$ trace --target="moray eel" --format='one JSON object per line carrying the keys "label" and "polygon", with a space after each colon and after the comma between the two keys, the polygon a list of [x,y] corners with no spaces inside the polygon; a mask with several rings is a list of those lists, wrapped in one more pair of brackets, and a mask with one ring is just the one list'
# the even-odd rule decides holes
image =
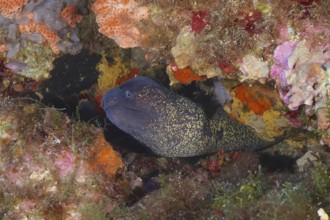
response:
{"label": "moray eel", "polygon": [[181,96],[169,90],[150,78],[141,76],[129,80],[121,86],[109,91],[103,96],[102,103],[102,107],[106,113],[107,118],[120,129],[129,134],[152,150],[155,154],[168,157],[189,157],[209,154],[223,150],[227,151],[250,150],[259,150],[268,147],[278,142],[283,138],[277,138],[273,141],[266,141],[259,137],[248,127],[229,117],[225,111],[220,107],[212,117],[208,117],[202,107],[187,98]]}

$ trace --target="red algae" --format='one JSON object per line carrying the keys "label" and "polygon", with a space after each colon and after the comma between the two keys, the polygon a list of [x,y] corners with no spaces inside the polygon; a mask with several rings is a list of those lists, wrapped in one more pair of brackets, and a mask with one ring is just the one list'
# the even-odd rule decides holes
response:
{"label": "red algae", "polygon": [[207,162],[207,166],[206,166],[208,171],[212,173],[218,173],[223,165],[224,165],[225,161],[223,156],[222,158],[210,158]]}
{"label": "red algae", "polygon": [[317,3],[320,1],[318,0],[292,0],[304,6],[310,6],[315,3]]}
{"label": "red algae", "polygon": [[259,34],[262,32],[262,27],[260,27],[260,23],[261,24],[263,20],[262,14],[259,10],[255,10],[245,15],[244,19],[241,21],[244,28],[250,35]]}
{"label": "red algae", "polygon": [[234,74],[236,70],[235,68],[229,61],[225,60],[222,60],[218,62],[218,65],[220,68],[225,74],[232,75]]}
{"label": "red algae", "polygon": [[192,15],[191,23],[192,31],[196,33],[196,34],[200,34],[206,26],[208,23],[207,18],[206,20],[207,15],[208,15],[206,11],[196,11],[198,12],[193,12]]}

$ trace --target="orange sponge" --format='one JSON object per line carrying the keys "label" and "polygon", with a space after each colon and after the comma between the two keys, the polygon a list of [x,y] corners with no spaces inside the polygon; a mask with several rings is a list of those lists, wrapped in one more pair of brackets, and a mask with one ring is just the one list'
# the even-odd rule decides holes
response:
{"label": "orange sponge", "polygon": [[16,13],[20,13],[21,10],[24,5],[27,4],[28,0],[0,0],[0,14],[5,17],[9,18],[11,17]]}
{"label": "orange sponge", "polygon": [[78,24],[82,21],[83,17],[78,12],[78,8],[76,6],[72,5],[67,5],[69,6],[64,7],[61,13],[61,17],[67,22],[69,26],[73,28],[77,26],[77,24]]}

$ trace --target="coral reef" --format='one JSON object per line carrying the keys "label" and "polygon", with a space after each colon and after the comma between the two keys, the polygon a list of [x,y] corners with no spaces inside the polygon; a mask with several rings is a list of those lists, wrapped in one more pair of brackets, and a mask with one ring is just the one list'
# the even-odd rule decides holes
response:
{"label": "coral reef", "polygon": [[[75,24],[80,22],[82,18],[81,15],[77,15],[79,8],[79,13],[86,14],[86,1],[66,0],[60,2],[44,1],[40,1],[36,2],[32,1],[20,1],[20,7],[9,9],[0,14],[4,16],[10,12],[8,11],[16,9],[16,11],[10,13],[15,13],[15,16],[9,19],[5,19],[1,29],[8,29],[9,31],[6,42],[8,51],[7,57],[14,57],[18,51],[20,46],[25,44],[25,40],[29,40],[34,42],[41,43],[47,41],[54,53],[58,54],[60,51],[64,53],[78,53],[82,47],[76,31]],[[68,5],[63,12],[60,10],[66,5]]]}
{"label": "coral reef", "polygon": [[[48,77],[51,66],[49,63],[56,57],[49,55],[45,56],[39,49],[37,53],[30,53],[23,56],[21,55],[27,51],[36,50],[41,47],[46,51],[50,48],[55,55],[62,53],[76,54],[82,49],[82,45],[78,36],[78,30],[77,25],[82,19],[87,12],[87,1],[72,0],[52,1],[41,0],[39,1],[13,1],[9,3],[6,1],[1,1],[0,18],[0,50],[3,55],[8,58],[8,67],[13,69],[14,72],[33,79],[41,80]],[[19,69],[15,69],[17,65],[27,64],[23,70]],[[43,71],[36,73],[35,66],[41,66]],[[22,50],[26,51],[19,53]]]}
{"label": "coral reef", "polygon": [[317,50],[312,52],[310,48],[307,45],[305,40],[297,42],[286,42],[278,46],[274,53],[275,64],[272,68],[271,77],[277,80],[277,84],[281,95],[282,100],[286,103],[291,110],[297,110],[299,106],[304,105],[308,111],[312,108],[316,110],[320,107],[325,107],[330,89],[328,81],[329,81],[330,71],[328,65],[330,61],[330,50],[326,47],[317,48]]}
{"label": "coral reef", "polygon": [[[123,166],[120,156],[113,151],[111,146],[105,141],[100,129],[84,123],[71,121],[68,117],[54,109],[43,106],[30,100],[14,100],[1,98],[0,151],[2,156],[0,160],[0,174],[1,178],[0,185],[0,214],[3,219],[39,218],[52,219],[60,217],[65,218],[82,219],[87,208],[92,204],[113,204],[120,196],[125,194],[126,181],[116,175],[116,171]],[[105,155],[100,156],[100,152],[92,153],[100,147]],[[100,212],[104,217],[107,211],[100,208]],[[94,153],[96,161],[92,160]],[[113,186],[117,191],[111,190]]]}
{"label": "coral reef", "polygon": [[28,0],[14,0],[10,2],[9,2],[5,0],[1,0],[0,3],[1,7],[0,10],[0,14],[7,18],[10,18],[19,13],[20,13],[23,7],[23,6],[27,4]]}
{"label": "coral reef", "polygon": [[[136,1],[143,6],[148,7],[152,13],[144,26],[139,27],[140,31],[150,36],[144,47],[154,52],[159,51],[163,56],[168,57],[168,46],[172,48],[171,53],[177,66],[181,69],[190,66],[194,72],[210,77],[222,75],[229,78],[227,74],[239,76],[243,80],[250,79],[267,81],[273,53],[277,43],[292,39],[305,39],[312,45],[323,44],[327,42],[328,36],[327,20],[328,16],[324,9],[326,1],[308,1],[308,5],[296,0],[289,5],[284,1],[269,2],[265,1],[252,2],[236,1],[209,1],[201,3],[195,1],[187,0],[170,5],[168,0],[152,1],[142,1]],[[313,31],[318,33],[318,37],[313,38]],[[207,69],[212,69],[212,73],[207,73]],[[156,32],[160,35],[147,34]],[[242,71],[243,75],[238,72],[238,68]]]}
{"label": "coral reef", "polygon": [[[5,219],[30,218],[71,218],[82,219],[86,218],[141,219],[172,219],[179,216],[183,218],[236,219],[265,219],[279,217],[284,218],[294,216],[306,219],[314,219],[321,207],[324,212],[322,216],[329,212],[330,202],[327,196],[329,192],[328,165],[322,163],[319,158],[300,172],[270,171],[265,164],[261,169],[257,152],[248,152],[233,156],[228,154],[217,157],[213,155],[188,161],[183,159],[159,158],[149,155],[120,150],[123,156],[113,150],[112,146],[106,141],[101,129],[80,121],[74,121],[56,109],[25,99],[6,99],[0,98],[0,150],[2,156],[0,160],[0,216]],[[268,158],[266,163],[277,163],[274,159]],[[211,165],[212,161],[218,161],[222,164]],[[274,170],[273,164],[269,164]]]}
{"label": "coral reef", "polygon": [[[42,38],[41,43],[42,41],[46,41],[48,42],[50,47],[55,54],[59,54],[60,50],[57,45],[60,39],[60,37],[52,31],[45,25],[43,24],[39,24],[34,22],[34,16],[32,13],[29,17],[29,21],[27,23],[19,24],[19,29],[22,34],[28,35],[30,34],[39,37],[40,34]],[[39,39],[36,40],[39,41]]]}
{"label": "coral reef", "polygon": [[[320,108],[325,107],[329,91],[328,81],[329,75],[329,15],[326,11],[327,5],[326,1],[294,1],[290,3],[280,0],[275,2],[263,1],[246,2],[242,1],[208,1],[203,3],[190,0],[186,0],[174,3],[167,0],[151,1],[136,0],[139,6],[149,8],[150,16],[143,22],[136,25],[140,32],[149,37],[141,46],[147,51],[147,55],[153,54],[154,57],[160,57],[165,60],[171,85],[180,82],[186,85],[193,80],[204,80],[208,78],[218,77],[234,79],[248,82],[257,81],[264,83],[275,79],[276,87],[284,104],[282,112],[287,105],[291,112],[287,112],[286,116],[293,126],[301,126],[305,124],[291,116],[299,107],[303,106],[310,117]],[[266,115],[268,121],[274,122],[271,115],[275,114],[277,119],[277,125],[284,127],[288,126],[288,122],[283,118],[279,119],[280,110],[273,111],[268,108]],[[263,120],[259,117],[262,113],[255,115],[250,115],[250,122],[255,121],[257,125]],[[207,77],[197,79],[192,73]],[[314,129],[321,126],[313,124],[309,125]],[[258,126],[260,130],[266,129],[262,125]],[[245,88],[240,93],[245,93]],[[151,58],[149,62],[155,62]]]}
{"label": "coral reef", "polygon": [[[141,1],[141,5],[151,8],[150,11],[154,12],[146,25],[140,27],[144,32],[148,33],[156,30],[159,35],[150,35],[150,38],[145,47],[154,50],[159,50],[163,56],[169,53],[163,49],[173,44],[174,39],[176,39],[176,46],[172,46],[171,52],[179,68],[184,68],[190,65],[190,67],[201,75],[206,75],[209,77],[222,75],[220,69],[223,63],[237,64],[241,58],[256,46],[258,50],[263,47],[269,46],[269,39],[273,39],[276,35],[272,35],[276,30],[275,24],[276,20],[270,12],[266,10],[260,11],[257,6],[250,3],[246,4],[242,7],[243,2],[225,1],[210,1],[199,3],[193,1],[187,0],[174,4],[166,4],[166,0],[155,3],[150,3],[147,1]],[[205,73],[205,69],[217,69],[213,75]],[[266,32],[261,30],[268,28]],[[161,44],[155,46],[155,42]]]}
{"label": "coral reef", "polygon": [[[330,33],[329,0],[279,0],[275,1],[211,0],[153,0],[0,0],[0,219],[316,219],[327,220],[330,213],[330,161],[329,157],[330,135]],[[178,93],[194,100],[204,108],[208,117],[213,115],[220,101],[229,115],[250,126],[266,139],[286,133],[286,139],[278,145],[260,152],[220,153],[185,159],[156,157],[128,135],[120,131],[106,119],[99,103],[104,92],[122,84],[137,75],[149,75]],[[43,104],[26,97],[42,100]]]}
{"label": "coral reef", "polygon": [[251,126],[259,132],[266,136],[266,137],[277,136],[280,134],[281,130],[285,128],[290,127],[290,123],[281,113],[281,109],[283,109],[283,105],[277,92],[268,85],[264,85],[259,83],[255,83],[251,86],[245,83],[241,83],[234,87],[230,92],[231,97],[233,97],[233,101],[230,109],[227,105],[225,108],[230,114],[242,122]]}

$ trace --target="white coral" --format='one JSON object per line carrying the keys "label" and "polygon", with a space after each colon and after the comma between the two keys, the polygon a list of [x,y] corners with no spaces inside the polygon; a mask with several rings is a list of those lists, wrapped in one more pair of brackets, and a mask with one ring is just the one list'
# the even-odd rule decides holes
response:
{"label": "white coral", "polygon": [[240,69],[242,71],[244,75],[242,76],[241,77],[241,81],[248,80],[246,79],[259,80],[263,80],[268,77],[269,73],[268,62],[264,61],[262,61],[254,56],[250,54],[247,55],[242,58],[242,63]]}

